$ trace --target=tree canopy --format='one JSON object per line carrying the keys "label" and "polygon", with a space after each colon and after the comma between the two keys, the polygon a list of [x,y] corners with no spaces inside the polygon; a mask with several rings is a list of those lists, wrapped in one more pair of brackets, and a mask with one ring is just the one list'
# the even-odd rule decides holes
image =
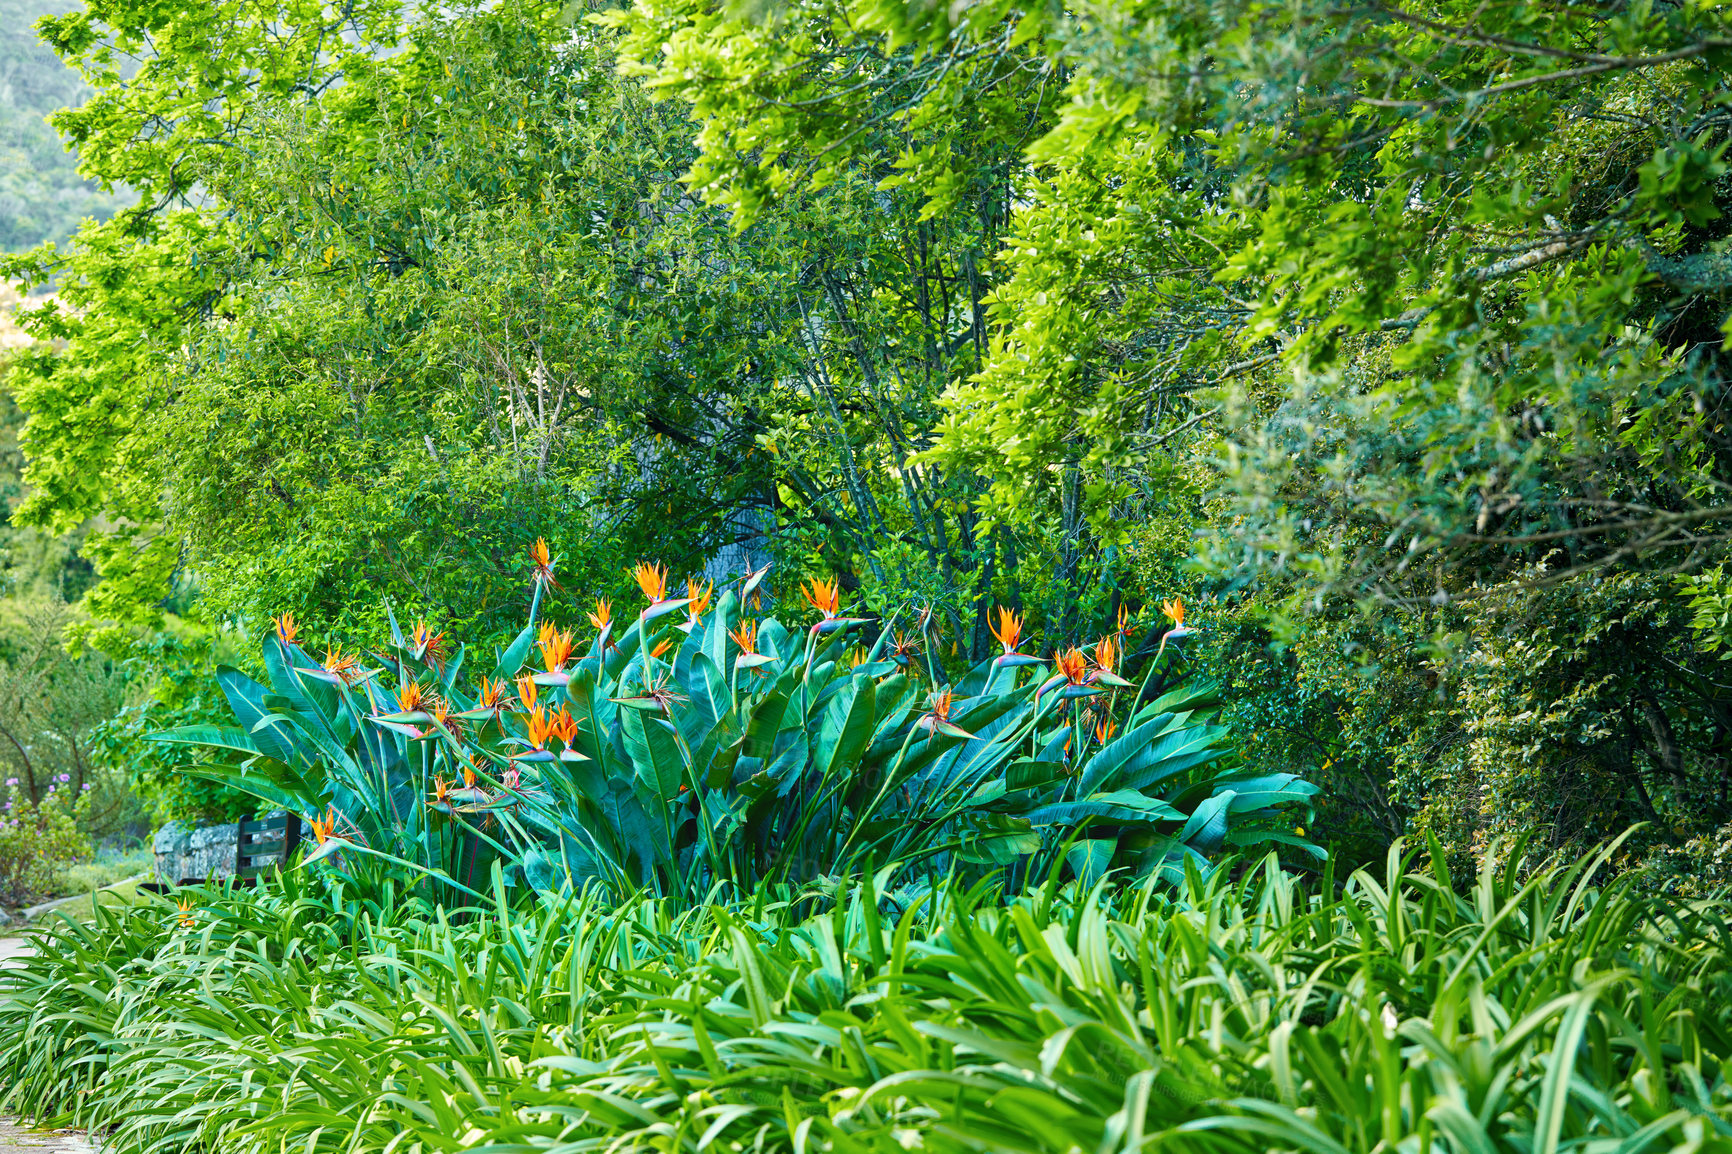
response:
{"label": "tree canopy", "polygon": [[193,589],[210,612],[253,625],[286,610],[331,631],[378,624],[385,604],[494,635],[521,617],[525,547],[545,535],[573,596],[621,588],[629,561],[656,558],[693,577],[774,560],[780,593],[830,573],[867,609],[928,608],[958,660],[992,652],[991,609],[1019,608],[1049,646],[1092,637],[1184,590],[1214,622],[1195,659],[1231,689],[1225,712],[1274,763],[1332,773],[1379,836],[1428,821],[1465,845],[1514,811],[1495,796],[1610,797],[1579,809],[1584,832],[1643,817],[1681,841],[1731,821],[1732,697],[1716,681],[1728,605],[1725,404],[1732,28],[1717,5],[1272,4],[1242,0],[911,6],[868,0],[409,7],[385,2],[105,0],[40,24],[93,96],[54,119],[95,182],[138,190],[139,205],[82,227],[73,247],[15,254],[4,271],[61,293],[24,320],[40,341],[14,360],[9,385],[26,414],[23,524],[87,532],[93,618],[137,630]]}

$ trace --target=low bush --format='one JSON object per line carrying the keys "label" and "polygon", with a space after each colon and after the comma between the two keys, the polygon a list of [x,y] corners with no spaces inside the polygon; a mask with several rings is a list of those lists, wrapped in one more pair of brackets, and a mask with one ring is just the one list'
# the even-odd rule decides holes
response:
{"label": "low bush", "polygon": [[55,877],[53,896],[81,895],[151,873],[155,863],[154,855],[149,844],[135,844],[127,847],[99,848],[86,860],[77,861],[61,869]]}
{"label": "low bush", "polygon": [[82,828],[90,807],[87,794],[75,797],[66,783],[50,783],[40,803],[34,803],[22,788],[10,781],[0,787],[0,907],[22,907],[55,895],[63,869],[90,856],[92,850]]}
{"label": "low bush", "polygon": [[298,873],[253,894],[189,889],[187,906],[98,911],[96,925],[61,925],[26,970],[0,972],[0,1106],[47,1120],[109,1127],[113,1154],[198,1149],[221,1152],[706,1150],[1001,1151],[1418,1152],[1724,1151],[1732,1141],[1732,983],[1724,902],[1669,907],[1619,881],[1596,886],[1598,860],[1543,868],[1501,852],[1460,895],[1437,856],[1428,872],[1393,856],[1382,870],[1303,884],[1269,862],[1235,881],[1191,869],[1181,887],[1049,887],[1007,902],[981,887],[899,891],[890,872],[857,881],[827,908],[699,906],[591,897],[511,902],[500,885],[492,909],[443,913],[391,898],[358,902],[331,879]]}

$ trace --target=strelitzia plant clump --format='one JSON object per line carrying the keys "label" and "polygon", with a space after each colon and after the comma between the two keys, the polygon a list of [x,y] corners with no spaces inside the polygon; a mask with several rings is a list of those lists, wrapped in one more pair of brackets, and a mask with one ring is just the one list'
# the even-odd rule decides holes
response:
{"label": "strelitzia plant clump", "polygon": [[[335,645],[313,660],[287,617],[264,640],[268,685],[225,667],[218,676],[240,726],[169,731],[157,740],[203,745],[234,760],[198,770],[314,820],[316,843],[307,860],[337,860],[349,871],[398,863],[468,896],[496,861],[512,881],[552,889],[598,882],[614,891],[696,896],[751,893],[763,884],[820,885],[872,863],[897,862],[936,874],[1008,871],[1018,881],[1061,874],[1091,881],[1112,868],[1177,875],[1188,861],[1205,870],[1221,853],[1282,840],[1309,852],[1285,807],[1306,805],[1315,788],[1290,774],[1254,774],[1236,764],[1204,690],[1180,688],[1151,699],[1120,672],[1129,619],[1086,651],[1071,645],[1045,659],[1026,652],[1021,618],[1004,608],[992,628],[1004,651],[952,682],[889,620],[864,647],[869,618],[846,615],[837,582],[813,579],[801,591],[816,620],[790,623],[741,611],[760,602],[764,569],[721,591],[693,581],[673,597],[665,567],[645,562],[633,572],[645,603],[623,623],[604,599],[585,614],[594,635],[582,646],[575,631],[539,617],[544,591],[557,586],[554,560],[539,540],[531,552],[533,594],[529,620],[513,642],[474,673],[466,651],[419,621],[406,635],[391,616],[392,644],[366,656]],[[1183,605],[1171,601],[1161,651],[1186,636]]]}

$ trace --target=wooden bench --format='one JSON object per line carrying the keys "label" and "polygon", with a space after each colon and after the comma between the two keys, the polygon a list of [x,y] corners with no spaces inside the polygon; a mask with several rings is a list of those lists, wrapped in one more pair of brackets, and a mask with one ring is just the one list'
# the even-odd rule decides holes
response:
{"label": "wooden bench", "polygon": [[238,825],[235,879],[239,882],[251,884],[265,871],[280,871],[290,860],[301,839],[301,820],[297,815],[278,813],[263,819],[242,821]]}

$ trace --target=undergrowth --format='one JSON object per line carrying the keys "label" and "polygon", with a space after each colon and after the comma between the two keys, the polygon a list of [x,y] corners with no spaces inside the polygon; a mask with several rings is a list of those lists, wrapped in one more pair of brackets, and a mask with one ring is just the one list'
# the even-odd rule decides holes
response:
{"label": "undergrowth", "polygon": [[106,1127],[115,1154],[201,1149],[248,1154],[289,1151],[878,1150],[1088,1150],[1522,1152],[1732,1150],[1732,994],[1723,903],[1667,907],[1617,881],[1595,885],[1595,862],[1535,867],[1511,853],[1458,894],[1445,871],[1392,855],[1384,870],[1302,884],[1268,861],[1237,880],[1193,874],[1178,890],[1064,887],[1010,900],[984,888],[939,887],[905,901],[888,872],[861,880],[827,908],[770,904],[677,910],[659,901],[568,900],[458,912],[317,893],[304,873],[254,892],[190,891],[197,904],[97,910],[95,923],[50,930],[30,968],[0,976],[0,1076],[5,1108],[48,1122]]}

